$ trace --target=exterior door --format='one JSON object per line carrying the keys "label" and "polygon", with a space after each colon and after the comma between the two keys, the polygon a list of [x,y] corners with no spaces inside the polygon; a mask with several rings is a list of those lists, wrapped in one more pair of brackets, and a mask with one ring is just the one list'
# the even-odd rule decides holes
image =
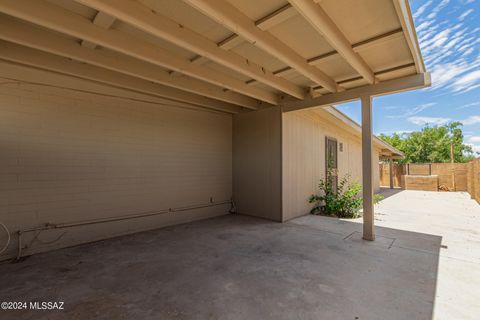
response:
{"label": "exterior door", "polygon": [[326,178],[331,182],[333,191],[337,193],[338,179],[338,163],[337,144],[337,140],[330,137],[326,137],[326,151],[325,153],[326,157],[325,161],[326,165]]}

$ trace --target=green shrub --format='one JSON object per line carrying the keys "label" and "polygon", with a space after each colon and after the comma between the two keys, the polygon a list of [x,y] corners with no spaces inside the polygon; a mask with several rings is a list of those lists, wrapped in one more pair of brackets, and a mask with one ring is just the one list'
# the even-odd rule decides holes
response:
{"label": "green shrub", "polygon": [[[313,214],[321,214],[331,216],[336,216],[340,218],[357,218],[359,210],[362,208],[362,198],[360,197],[361,187],[359,183],[355,182],[349,183],[350,176],[346,175],[339,181],[336,192],[334,189],[332,178],[321,179],[319,183],[319,195],[310,195],[309,202],[314,204],[314,206],[309,213]],[[384,198],[377,194],[374,197],[374,203],[377,203]]]}

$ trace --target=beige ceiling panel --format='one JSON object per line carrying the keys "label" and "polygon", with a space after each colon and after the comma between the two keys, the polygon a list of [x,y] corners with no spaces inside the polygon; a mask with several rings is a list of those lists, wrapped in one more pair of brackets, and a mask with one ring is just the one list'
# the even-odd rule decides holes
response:
{"label": "beige ceiling panel", "polygon": [[7,15],[0,13],[0,20],[4,21],[7,20],[12,20],[23,23],[32,27],[32,28],[39,29],[43,31],[47,31],[53,35],[59,37],[63,39],[66,39],[80,43],[81,39],[67,35],[63,33],[51,30],[51,29],[32,23]]}
{"label": "beige ceiling panel", "polygon": [[117,20],[111,28],[112,29],[124,32],[135,37],[149,42],[156,45],[160,46],[165,49],[173,53],[179,57],[189,59],[193,58],[196,54],[175,45],[169,42],[149,34],[144,32],[118,20]]}
{"label": "beige ceiling panel", "polygon": [[[233,71],[229,68],[219,64],[212,61],[209,61],[202,65],[206,67],[208,67],[207,68],[221,72],[229,76],[240,80],[245,82],[252,79],[248,77],[241,74],[237,72]],[[271,91],[271,87],[269,87],[269,91]]]}
{"label": "beige ceiling panel", "polygon": [[260,89],[265,90],[276,93],[276,94],[281,95],[286,95],[286,94],[277,90],[271,88],[271,87],[264,84],[263,83],[255,82],[255,83],[251,85],[254,86]]}
{"label": "beige ceiling panel", "polygon": [[364,86],[369,84],[364,78],[360,78],[358,79],[353,81],[345,82],[347,83],[342,83],[341,86],[345,89],[350,89],[355,87]]}
{"label": "beige ceiling panel", "polygon": [[320,4],[327,14],[335,23],[345,36],[352,44],[381,34],[394,29],[401,27],[400,23],[393,4],[392,0],[322,0]]}
{"label": "beige ceiling panel", "polygon": [[416,69],[414,65],[411,66],[406,68],[399,69],[394,71],[381,74],[378,74],[377,77],[380,81],[384,81],[402,77],[415,74],[416,73]]}
{"label": "beige ceiling panel", "polygon": [[81,4],[72,0],[47,0],[48,2],[59,6],[70,11],[78,14],[82,16],[91,20],[93,20],[97,13],[97,11],[87,6]]}
{"label": "beige ceiling panel", "polygon": [[370,65],[374,72],[385,69],[394,67],[412,62],[413,64],[413,58],[404,37],[399,37],[388,41],[381,42],[374,46],[370,46],[358,52],[361,57]]}
{"label": "beige ceiling panel", "polygon": [[298,85],[308,88],[316,84],[308,78],[299,73],[295,70],[292,70],[292,72],[285,73],[282,77]]}
{"label": "beige ceiling panel", "polygon": [[300,55],[307,59],[331,51],[333,49],[326,41],[304,18],[299,15],[297,15],[268,30],[273,35],[296,51]]}
{"label": "beige ceiling panel", "polygon": [[229,30],[218,24],[200,12],[194,9],[189,5],[180,0],[137,0],[146,6],[179,23],[199,33],[213,41],[218,42],[232,34]]}
{"label": "beige ceiling panel", "polygon": [[338,55],[331,56],[326,59],[319,60],[311,64],[316,66],[328,75],[338,81],[340,79],[351,76],[357,76],[359,75],[356,70],[347,63],[344,58],[337,54]]}
{"label": "beige ceiling panel", "polygon": [[251,20],[255,21],[265,16],[286,5],[288,1],[282,0],[226,0],[234,6],[244,14],[248,16]]}
{"label": "beige ceiling panel", "polygon": [[232,49],[231,50],[263,67],[272,72],[287,66],[284,63],[254,45],[247,42],[244,42]]}

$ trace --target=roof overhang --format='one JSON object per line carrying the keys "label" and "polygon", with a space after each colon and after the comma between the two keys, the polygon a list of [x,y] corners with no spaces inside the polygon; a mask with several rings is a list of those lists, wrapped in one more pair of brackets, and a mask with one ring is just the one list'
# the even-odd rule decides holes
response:
{"label": "roof overhang", "polygon": [[[404,154],[399,150],[374,135],[373,140],[374,145],[380,150],[380,157],[386,159],[400,159],[404,158]],[[345,114],[333,106],[327,106],[322,109],[340,121],[343,125],[347,125],[349,128],[353,129],[358,136],[362,135],[361,134],[361,126],[356,122]]]}
{"label": "roof overhang", "polygon": [[[272,106],[281,106],[285,112],[351,101],[366,95],[375,96],[416,89],[430,85],[430,78],[424,66],[407,0],[379,1],[355,0],[274,0],[268,1],[246,0],[187,0],[181,1],[159,0],[1,0],[0,5],[0,63],[18,67],[47,72],[47,76],[39,77],[50,83],[49,75],[53,78],[62,75],[124,89],[125,94],[140,95],[200,108],[208,108],[228,113],[246,112]],[[29,79],[30,72],[16,76],[13,72],[0,72],[0,76],[25,81]]]}

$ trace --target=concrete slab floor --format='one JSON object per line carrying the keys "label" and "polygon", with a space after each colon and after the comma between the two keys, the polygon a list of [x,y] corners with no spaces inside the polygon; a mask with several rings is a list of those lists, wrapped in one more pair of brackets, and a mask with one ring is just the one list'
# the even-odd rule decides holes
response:
{"label": "concrete slab floor", "polygon": [[356,221],[314,216],[305,216],[283,224],[237,215],[230,215],[117,238],[33,256],[20,263],[0,265],[0,301],[61,301],[65,302],[63,311],[0,310],[0,319],[383,319],[431,319],[434,311],[436,319],[473,319],[479,314],[480,270],[478,250],[480,209],[463,194],[433,193],[404,191],[386,198],[377,208],[377,242],[361,241],[361,224]]}
{"label": "concrete slab floor", "polygon": [[[375,207],[375,222],[377,233],[377,245],[393,238],[390,251],[405,250],[438,256],[438,263],[436,273],[436,285],[434,311],[433,318],[438,320],[465,319],[480,319],[480,207],[466,192],[432,192],[382,189],[382,193],[386,198]],[[346,220],[315,216],[304,216],[291,222],[346,236],[354,237],[361,242],[362,219]],[[403,294],[408,288],[402,286],[398,288],[399,294]],[[416,286],[421,287],[424,283],[420,282]]]}

